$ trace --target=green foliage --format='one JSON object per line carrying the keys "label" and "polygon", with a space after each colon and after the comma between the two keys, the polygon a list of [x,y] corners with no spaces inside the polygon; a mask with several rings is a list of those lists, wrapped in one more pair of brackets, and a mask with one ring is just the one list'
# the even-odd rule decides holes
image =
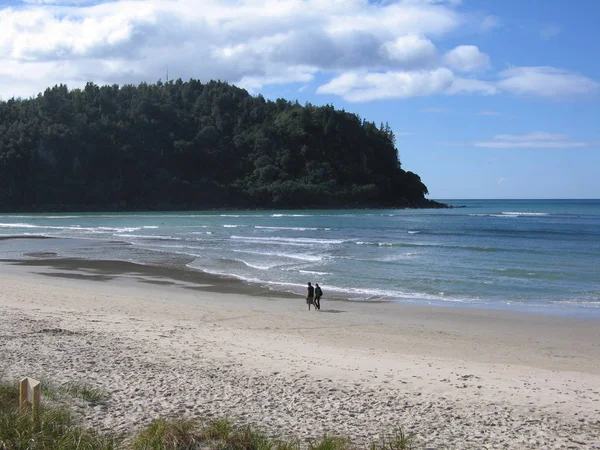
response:
{"label": "green foliage", "polygon": [[272,102],[225,83],[175,80],[167,83],[99,87],[90,82],[82,89],[68,90],[64,84],[49,88],[35,98],[0,101],[0,209],[72,209],[91,210],[203,208],[216,207],[296,207],[437,206],[424,198],[427,189],[416,175],[401,169],[393,133],[388,124],[379,127],[352,114],[327,106],[300,105],[281,99]]}
{"label": "green foliage", "polygon": [[320,440],[309,443],[309,450],[348,450],[352,448],[349,441],[346,439],[341,437],[331,436],[325,434]]}
{"label": "green foliage", "polygon": [[415,439],[415,435],[405,433],[401,427],[396,427],[389,433],[384,433],[378,443],[371,443],[370,450],[412,450]]}
{"label": "green foliage", "polygon": [[46,408],[42,405],[34,415],[31,411],[20,412],[18,405],[18,388],[14,385],[0,385],[0,449],[5,450],[117,450],[117,441],[109,437],[105,437],[73,425],[70,414],[67,410],[59,408]]}
{"label": "green foliage", "polygon": [[229,420],[225,419],[217,419],[208,423],[208,425],[204,428],[203,433],[204,437],[209,440],[227,440],[232,432],[233,424]]}
{"label": "green foliage", "polygon": [[203,441],[201,436],[197,431],[196,426],[192,421],[182,419],[172,420],[159,419],[152,422],[149,426],[144,429],[131,441],[131,450],[187,450],[200,449]]}
{"label": "green foliage", "polygon": [[92,403],[96,403],[104,400],[108,397],[106,393],[100,389],[94,387],[87,384],[66,383],[62,388],[67,394],[73,397],[80,398],[84,400]]}
{"label": "green foliage", "polygon": [[41,382],[42,395],[53,400],[62,400],[67,397],[79,398],[91,403],[97,403],[106,400],[108,397],[107,393],[98,388],[85,383],[77,383],[69,382],[61,385],[54,383],[50,380],[44,379],[42,377]]}

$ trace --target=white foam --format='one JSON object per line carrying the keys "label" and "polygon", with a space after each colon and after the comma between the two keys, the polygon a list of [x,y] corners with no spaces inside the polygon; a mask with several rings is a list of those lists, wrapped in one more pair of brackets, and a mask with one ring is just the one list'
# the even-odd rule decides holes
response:
{"label": "white foam", "polygon": [[95,233],[111,232],[116,233],[139,231],[141,228],[139,227],[83,227],[79,225],[59,226],[41,225],[37,225],[22,223],[0,223],[0,228],[15,228],[38,229],[44,229],[66,231],[85,231]]}
{"label": "white foam", "polygon": [[80,218],[84,218],[84,216],[76,216],[72,215],[58,216],[52,215],[54,216],[30,215],[6,215],[2,217],[13,218],[38,219],[67,219]]}
{"label": "white foam", "polygon": [[258,251],[244,250],[234,249],[233,252],[251,254],[267,256],[272,256],[291,259],[306,261],[322,261],[324,258],[321,256],[315,255],[299,254],[295,254],[275,252],[264,252]]}
{"label": "white foam", "polygon": [[285,227],[265,226],[255,226],[256,229],[278,230],[302,231],[317,231],[320,229],[318,228],[296,227]]}
{"label": "white foam", "polygon": [[[102,231],[121,233],[126,232],[132,232],[137,231],[143,229],[139,227],[123,227],[119,228],[111,227],[98,227],[97,230]],[[84,228],[87,230],[96,230],[93,228]]]}
{"label": "white foam", "polygon": [[331,275],[331,273],[329,272],[324,272],[305,270],[298,270],[298,272],[302,273],[318,275]]}
{"label": "white foam", "polygon": [[175,237],[176,236],[158,235],[144,235],[126,234],[122,234],[118,233],[120,234],[115,234],[115,236],[122,237],[136,238],[142,240],[146,239],[146,240],[150,239],[151,240],[167,240],[180,241],[184,240],[183,238]]}
{"label": "white foam", "polygon": [[285,243],[308,244],[340,244],[346,242],[345,240],[333,239],[325,239],[303,238],[270,237],[261,237],[239,236],[234,235],[230,237],[232,239],[270,243]]}
{"label": "white foam", "polygon": [[28,224],[18,223],[0,223],[0,228],[50,228],[48,227],[40,226]]}
{"label": "white foam", "polygon": [[240,262],[249,267],[252,268],[260,270],[267,270],[272,268],[276,266],[277,265],[263,265],[253,264],[246,261],[242,259],[236,258],[235,260]]}
{"label": "white foam", "polygon": [[[397,243],[383,242],[373,242],[357,241],[356,244],[359,245],[366,245],[384,247],[388,247],[403,246],[408,244]],[[419,244],[410,243],[409,245],[413,246],[416,245],[421,245]]]}
{"label": "white foam", "polygon": [[421,232],[418,231],[408,231],[408,234],[417,234]]}
{"label": "white foam", "polygon": [[220,217],[232,217],[236,218],[245,217],[243,218],[250,217],[266,217],[266,215],[256,214],[243,214],[245,215],[237,214],[221,214]]}
{"label": "white foam", "polygon": [[536,212],[502,212],[503,215],[512,216],[546,216],[551,214],[544,212],[540,213]]}

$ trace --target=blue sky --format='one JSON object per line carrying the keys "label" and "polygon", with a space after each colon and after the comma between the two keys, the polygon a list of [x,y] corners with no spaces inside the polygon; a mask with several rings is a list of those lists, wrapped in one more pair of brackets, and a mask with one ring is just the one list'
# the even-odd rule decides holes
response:
{"label": "blue sky", "polygon": [[282,97],[317,104],[328,103],[379,123],[387,121],[395,132],[403,168],[417,172],[429,188],[431,198],[600,198],[600,133],[598,124],[600,115],[600,2],[596,0],[376,0],[158,0],[128,1],[0,0],[0,98],[28,97],[58,82],[77,88],[88,82],[125,84],[164,79],[167,67],[171,78],[223,79],[270,98]]}

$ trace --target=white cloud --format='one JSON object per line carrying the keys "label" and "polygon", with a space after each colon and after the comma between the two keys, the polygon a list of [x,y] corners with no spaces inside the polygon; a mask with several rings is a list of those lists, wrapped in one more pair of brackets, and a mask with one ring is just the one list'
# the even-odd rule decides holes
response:
{"label": "white cloud", "polygon": [[442,68],[431,71],[399,72],[373,73],[345,73],[333,79],[329,82],[319,87],[317,92],[321,93],[338,95],[352,102],[360,102],[388,98],[404,98],[436,94],[444,91],[452,85],[453,75],[451,71]]}
{"label": "white cloud", "polygon": [[555,133],[543,132],[530,132],[532,133],[521,135],[502,134],[494,136],[491,140],[474,142],[471,146],[482,148],[507,149],[527,148],[528,149],[563,149],[600,147],[600,142],[586,141],[574,141],[570,139],[568,135]]}
{"label": "white cloud", "polygon": [[493,87],[484,82],[456,77],[452,71],[446,68],[438,68],[433,70],[385,72],[384,73],[348,72],[336,77],[318,88],[317,93],[338,95],[351,102],[360,102],[390,98],[404,98],[442,94],[476,93],[489,94],[496,92]]}
{"label": "white cloud", "polygon": [[564,70],[551,67],[515,67],[500,72],[501,81],[497,84],[500,89],[513,93],[523,95],[530,95],[549,98],[563,98],[596,93],[599,89],[600,85],[599,83],[585,76]]}
{"label": "white cloud", "polygon": [[497,184],[502,184],[506,182],[507,180],[507,178],[503,177],[499,177],[497,180]]}
{"label": "white cloud", "polygon": [[445,54],[444,59],[445,64],[458,71],[469,72],[490,68],[490,60],[488,55],[480,51],[477,46],[469,45],[460,45]]}
{"label": "white cloud", "polygon": [[502,115],[502,113],[495,111],[481,111],[476,115],[485,116],[498,116]]}
{"label": "white cloud", "polygon": [[310,82],[325,76],[328,80],[317,91],[321,93],[339,95],[350,101],[365,101],[387,98],[406,98],[414,96],[471,94],[492,95],[502,92],[548,97],[564,97],[598,91],[598,83],[582,75],[547,67],[512,68],[502,72],[500,81],[456,75],[460,71],[469,72],[489,68],[489,57],[476,46],[459,45],[441,58],[434,44],[460,29],[475,32],[481,28],[490,29],[498,25],[498,18],[468,12],[460,0],[334,0],[140,0],[28,0],[13,7],[0,6],[0,97],[31,96],[51,85],[65,83],[72,87],[82,86],[88,81],[99,83],[136,83],[164,78],[167,68],[171,78],[221,79],[257,91],[266,85]]}
{"label": "white cloud", "polygon": [[[246,85],[258,89],[267,84],[308,81],[318,72],[340,74],[349,71],[366,70],[375,71],[412,70],[435,67],[436,49],[430,38],[440,38],[471,19],[454,8],[462,2],[455,0],[400,0],[376,3],[365,0],[340,0],[329,2],[318,0],[134,0],[99,1],[95,0],[29,0],[26,6],[0,7],[0,75],[4,83],[0,86],[0,96],[30,96],[50,85],[64,81],[72,87],[81,86],[87,81],[118,83],[153,81],[164,76],[167,65],[172,77],[208,79],[215,78]],[[23,73],[32,74],[23,81]]]}
{"label": "white cloud", "polygon": [[424,67],[430,65],[436,59],[436,49],[434,44],[428,39],[422,37],[411,35],[398,37],[395,41],[389,41],[383,44],[382,49],[384,55],[392,61],[399,62],[403,67],[417,66]]}

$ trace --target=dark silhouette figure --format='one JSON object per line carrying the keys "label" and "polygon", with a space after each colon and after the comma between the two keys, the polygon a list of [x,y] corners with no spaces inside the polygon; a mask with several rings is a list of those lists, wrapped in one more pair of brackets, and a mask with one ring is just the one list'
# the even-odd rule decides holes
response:
{"label": "dark silhouette figure", "polygon": [[319,310],[321,309],[320,300],[323,294],[322,290],[317,282],[316,284],[315,282],[315,286],[314,293],[315,294],[314,301],[315,309]]}
{"label": "dark silhouette figure", "polygon": [[312,305],[314,304],[314,294],[315,290],[313,286],[308,281],[306,302],[308,306],[308,310],[310,310]]}

